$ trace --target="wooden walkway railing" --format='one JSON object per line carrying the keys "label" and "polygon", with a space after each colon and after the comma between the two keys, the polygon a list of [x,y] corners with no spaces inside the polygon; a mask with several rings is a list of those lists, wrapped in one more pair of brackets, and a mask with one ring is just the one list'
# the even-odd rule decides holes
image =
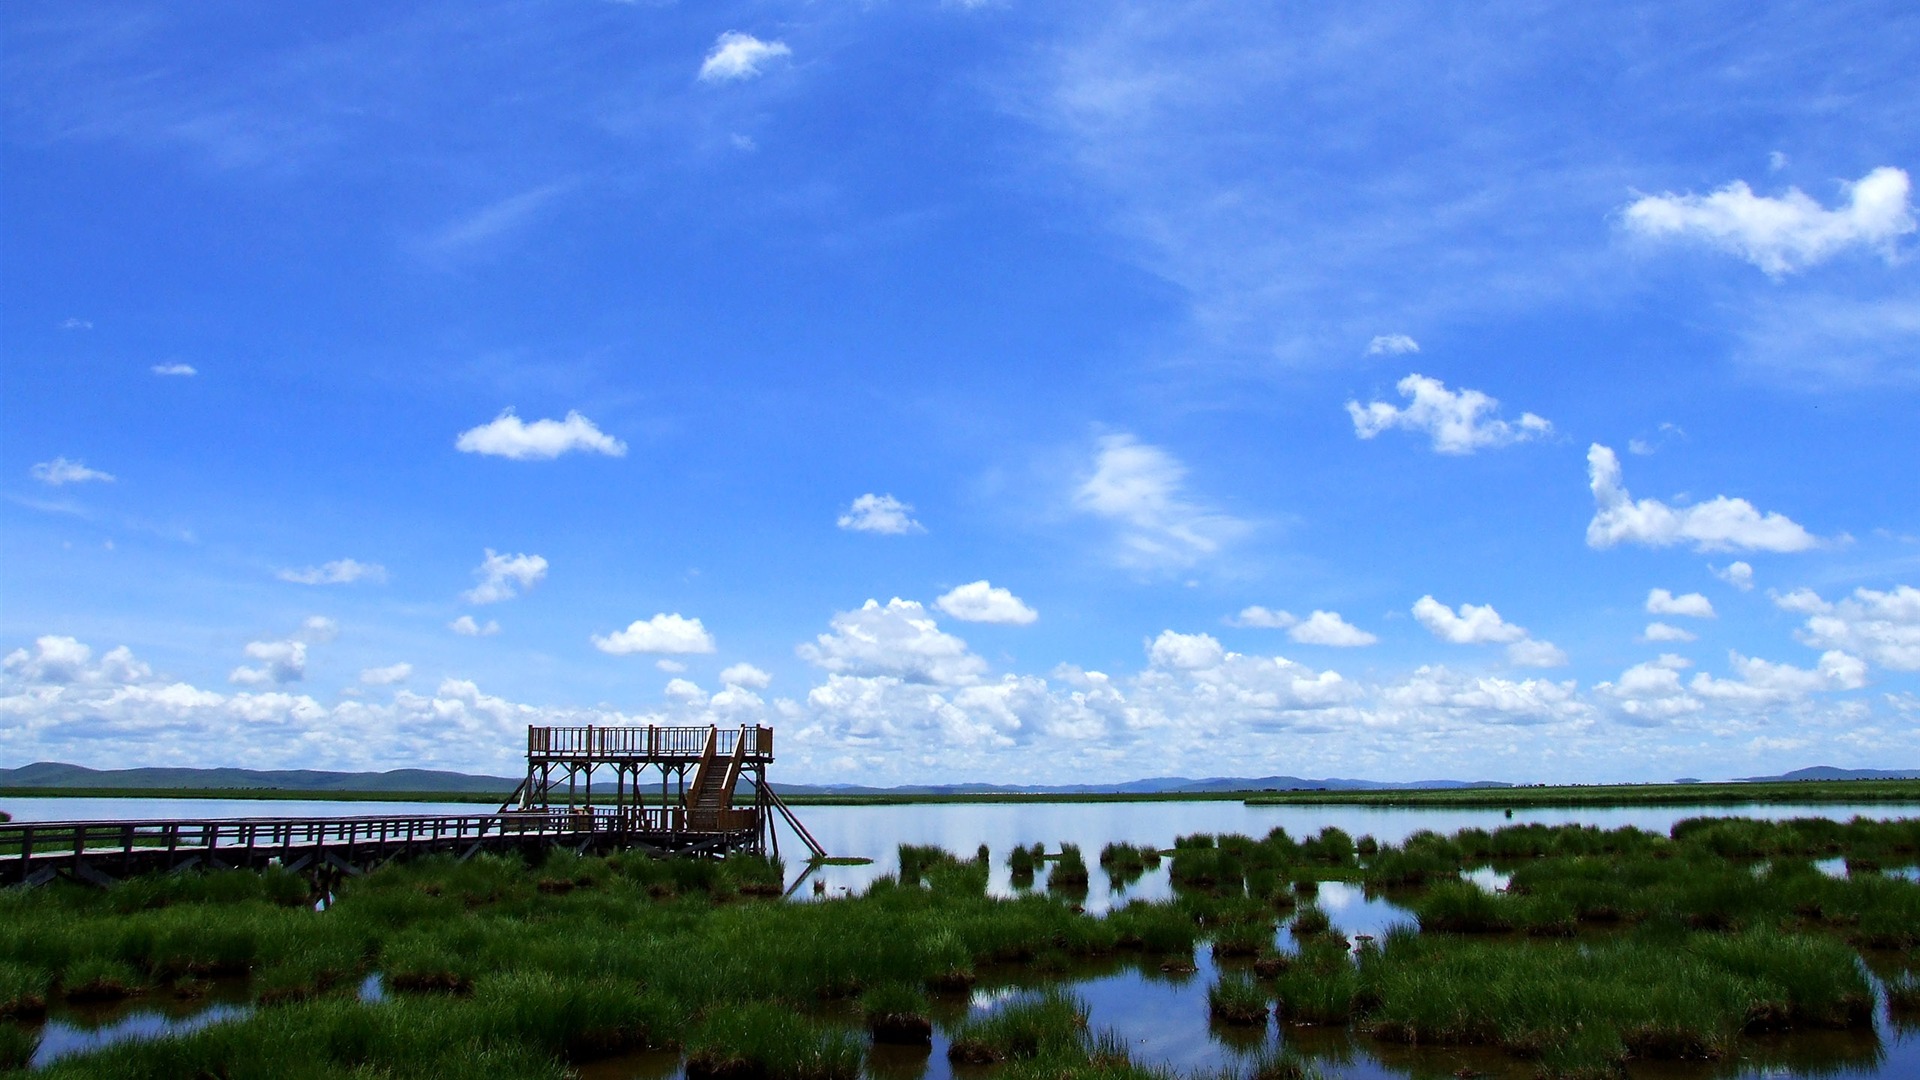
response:
{"label": "wooden walkway railing", "polygon": [[189,867],[260,867],[276,862],[296,871],[324,863],[347,873],[394,857],[443,851],[467,856],[477,851],[557,844],[640,845],[666,850],[716,853],[757,846],[762,824],[757,808],[720,811],[694,821],[683,807],[652,808],[549,810],[460,815],[194,820],[35,822],[0,824],[0,885],[44,881],[61,872],[96,883],[148,871]]}

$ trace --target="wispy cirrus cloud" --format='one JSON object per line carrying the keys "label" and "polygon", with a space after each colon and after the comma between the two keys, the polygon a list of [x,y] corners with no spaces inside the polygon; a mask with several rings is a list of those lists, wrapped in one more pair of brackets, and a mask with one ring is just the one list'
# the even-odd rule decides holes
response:
{"label": "wispy cirrus cloud", "polygon": [[275,576],[281,580],[298,584],[315,585],[348,584],[364,581],[375,583],[384,583],[388,577],[386,569],[378,563],[363,563],[351,558],[343,558],[324,563],[317,566],[284,569],[277,571]]}
{"label": "wispy cirrus cloud", "polygon": [[1250,523],[1201,503],[1187,492],[1185,464],[1165,449],[1141,442],[1129,434],[1109,434],[1099,438],[1090,471],[1072,492],[1073,505],[1081,511],[1112,521],[1117,531],[1117,559],[1123,564],[1145,569],[1169,569],[1189,566],[1219,553],[1224,546],[1251,531]]}
{"label": "wispy cirrus cloud", "polygon": [[729,31],[720,35],[700,66],[698,77],[701,81],[712,83],[734,82],[757,77],[763,73],[763,67],[772,60],[790,56],[792,50],[782,41],[765,41],[748,33]]}
{"label": "wispy cirrus cloud", "polygon": [[88,467],[81,461],[57,457],[49,461],[33,465],[29,471],[33,478],[48,486],[61,486],[69,484],[95,482],[111,483],[116,481],[115,476],[106,472]]}

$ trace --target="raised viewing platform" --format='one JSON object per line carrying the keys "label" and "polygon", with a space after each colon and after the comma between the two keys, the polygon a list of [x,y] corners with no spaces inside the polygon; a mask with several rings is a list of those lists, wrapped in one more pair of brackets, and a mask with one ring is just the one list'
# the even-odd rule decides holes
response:
{"label": "raised viewing platform", "polygon": [[637,763],[697,764],[708,757],[733,758],[737,750],[744,764],[764,765],[773,762],[773,728],[746,725],[736,729],[709,727],[638,727],[589,725],[582,727],[528,727],[527,755],[529,762],[595,759],[611,763],[617,759]]}

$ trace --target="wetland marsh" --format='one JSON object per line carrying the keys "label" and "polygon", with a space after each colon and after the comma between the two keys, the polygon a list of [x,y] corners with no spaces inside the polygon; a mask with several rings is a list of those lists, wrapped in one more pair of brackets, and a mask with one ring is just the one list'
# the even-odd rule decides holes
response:
{"label": "wetland marsh", "polygon": [[194,874],[130,881],[106,892],[69,886],[0,894],[0,1054],[38,1076],[543,1076],[918,1080],[1151,1075],[1384,1077],[1497,1076],[1905,1076],[1920,1072],[1920,1034],[1912,1026],[1920,908],[1920,825],[1883,806],[1850,823],[1803,808],[1767,808],[1783,820],[1688,818],[1668,809],[1471,815],[1225,804],[1098,804],[1037,807],[811,808],[807,821],[836,851],[870,855],[871,865],[809,868],[762,861],[660,862],[641,857],[433,860],[391,866],[346,884],[323,913],[292,874]]}

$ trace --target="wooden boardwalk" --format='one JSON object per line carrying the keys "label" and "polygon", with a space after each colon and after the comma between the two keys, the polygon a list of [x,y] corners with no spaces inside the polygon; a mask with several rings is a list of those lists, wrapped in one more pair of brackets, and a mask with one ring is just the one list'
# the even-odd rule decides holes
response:
{"label": "wooden boardwalk", "polygon": [[[0,824],[0,886],[39,884],[60,876],[102,885],[137,874],[194,869],[283,867],[322,882],[343,875],[356,875],[392,859],[439,853],[465,858],[481,852],[518,852],[534,860],[556,845],[583,852],[634,848],[655,855],[779,854],[774,818],[783,818],[816,857],[826,854],[765,780],[774,734],[767,728],[597,727],[528,729],[528,777],[499,810],[480,814],[199,820],[28,822]],[[594,778],[602,770],[612,771],[614,781],[612,806],[593,803]],[[641,779],[644,770],[658,770],[657,798],[650,806],[642,796]],[[736,786],[745,777],[753,786],[752,803],[735,807]]]}
{"label": "wooden boardwalk", "polygon": [[40,884],[60,875],[102,885],[137,874],[195,869],[261,869],[275,865],[310,876],[355,875],[391,859],[437,853],[468,857],[481,852],[518,852],[536,858],[555,845],[584,852],[631,848],[654,854],[718,855],[759,846],[760,818],[754,811],[738,811],[702,831],[686,828],[682,807],[616,813],[579,810],[516,811],[461,815],[7,823],[0,826],[0,885]]}

